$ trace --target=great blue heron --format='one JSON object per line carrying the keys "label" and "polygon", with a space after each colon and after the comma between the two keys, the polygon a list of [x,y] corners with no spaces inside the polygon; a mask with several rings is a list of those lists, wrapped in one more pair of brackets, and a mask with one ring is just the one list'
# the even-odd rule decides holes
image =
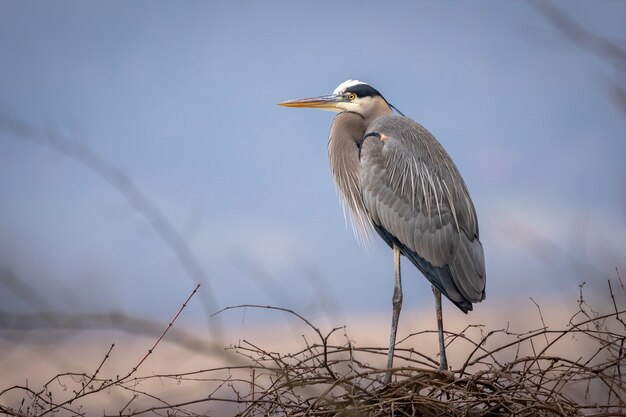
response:
{"label": "great blue heron", "polygon": [[[358,238],[368,240],[374,229],[393,250],[395,274],[392,321],[387,366],[392,369],[398,321],[402,303],[402,294],[400,268],[400,253],[408,258],[430,281],[435,298],[440,354],[439,370],[447,370],[441,306],[441,292],[465,313],[472,309],[472,303],[479,302],[485,298],[485,275],[484,256],[474,207],[465,184],[455,165],[440,143],[421,125],[406,117],[392,114],[394,109],[376,89],[361,81],[347,80],[339,85],[331,95],[283,102],[278,104],[289,107],[307,107],[339,112],[332,124],[328,143],[330,166],[345,207],[349,209],[353,226]],[[386,381],[392,376],[388,371]]]}

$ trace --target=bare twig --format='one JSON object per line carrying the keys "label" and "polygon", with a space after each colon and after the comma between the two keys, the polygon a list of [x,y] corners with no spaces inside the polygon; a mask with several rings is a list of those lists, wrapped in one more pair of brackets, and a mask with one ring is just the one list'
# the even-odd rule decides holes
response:
{"label": "bare twig", "polygon": [[154,350],[163,339],[168,332],[172,327],[174,323],[186,307],[191,298],[194,296],[200,287],[198,283],[185,302],[182,305],[172,320],[168,324],[160,336],[155,342],[152,347],[148,350],[142,359],[133,367],[131,372],[123,378],[123,380],[131,377],[138,369],[148,357],[148,356],[152,354]]}

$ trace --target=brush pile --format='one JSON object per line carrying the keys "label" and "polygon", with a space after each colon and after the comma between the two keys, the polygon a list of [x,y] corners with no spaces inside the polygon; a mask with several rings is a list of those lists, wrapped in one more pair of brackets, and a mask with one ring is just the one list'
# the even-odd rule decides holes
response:
{"label": "brush pile", "polygon": [[471,344],[473,348],[460,368],[445,372],[436,371],[436,361],[409,349],[396,350],[403,366],[392,370],[392,383],[382,384],[386,371],[371,367],[367,362],[376,356],[385,355],[387,349],[354,348],[347,344],[343,346],[331,346],[326,343],[330,334],[320,338],[321,343],[308,345],[300,352],[286,356],[266,351],[245,341],[233,349],[253,362],[247,380],[240,380],[240,387],[247,387],[245,395],[239,392],[237,402],[244,406],[237,415],[246,417],[269,415],[357,417],[392,416],[609,416],[626,415],[626,383],[623,373],[626,369],[626,325],[622,318],[626,313],[615,308],[612,313],[600,315],[590,310],[581,299],[580,309],[565,329],[554,330],[544,327],[520,335],[504,329],[485,333],[478,327],[471,327],[459,334],[447,334],[448,349],[452,351],[458,343]]}
{"label": "brush pile", "polygon": [[[459,368],[443,372],[437,371],[437,360],[406,346],[420,346],[421,337],[433,337],[433,331],[416,333],[401,342],[396,350],[396,368],[388,371],[372,365],[384,363],[387,348],[357,347],[338,328],[324,334],[310,322],[293,311],[276,307],[244,306],[277,310],[290,314],[301,320],[312,330],[313,338],[304,336],[300,350],[289,354],[274,352],[244,340],[226,350],[231,360],[222,367],[172,374],[150,371],[142,375],[138,369],[149,355],[159,355],[154,350],[168,330],[163,333],[146,356],[124,376],[102,376],[111,349],[94,373],[64,373],[55,376],[39,390],[28,386],[13,386],[0,391],[0,416],[90,415],[89,400],[102,405],[100,415],[134,416],[141,415],[198,416],[206,415],[363,417],[392,416],[589,416],[602,417],[626,415],[626,335],[625,308],[620,308],[609,282],[610,297],[608,313],[598,313],[587,305],[581,295],[578,311],[563,328],[555,330],[545,326],[539,307],[542,326],[522,334],[505,329],[487,331],[481,326],[470,326],[458,333],[447,332],[446,339],[448,352],[465,352]],[[389,371],[392,382],[383,383]]]}

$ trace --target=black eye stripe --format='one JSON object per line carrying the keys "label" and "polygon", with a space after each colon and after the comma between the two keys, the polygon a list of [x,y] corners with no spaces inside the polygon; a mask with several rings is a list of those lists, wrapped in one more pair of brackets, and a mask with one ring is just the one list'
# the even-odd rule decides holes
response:
{"label": "black eye stripe", "polygon": [[357,84],[346,89],[346,93],[353,93],[357,95],[357,97],[365,97],[372,96],[370,97],[379,96],[383,97],[376,89],[367,84]]}

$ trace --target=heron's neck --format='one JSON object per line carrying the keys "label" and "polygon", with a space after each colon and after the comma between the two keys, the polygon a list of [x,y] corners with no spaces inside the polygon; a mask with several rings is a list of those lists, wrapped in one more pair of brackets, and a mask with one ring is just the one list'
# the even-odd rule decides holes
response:
{"label": "heron's neck", "polygon": [[364,118],[359,114],[348,112],[344,112],[337,115],[333,121],[329,137],[328,150],[329,148],[329,159],[333,175],[341,191],[346,195],[348,186],[353,183],[359,184],[358,178],[360,169],[358,144],[365,133],[366,125]]}
{"label": "heron's neck", "polygon": [[353,112],[343,112],[338,114],[333,121],[329,138],[329,157],[332,173],[339,189],[348,201],[360,200],[360,166],[358,145],[361,141],[368,126],[378,117],[391,114],[392,110],[386,101],[381,97],[374,97],[366,116]]}
{"label": "heron's neck", "polygon": [[366,127],[366,120],[356,113],[344,112],[336,116],[331,127],[328,146],[330,167],[336,184],[342,198],[345,207],[349,209],[352,218],[352,222],[357,236],[363,237],[368,234],[369,220],[361,196],[361,186],[359,152],[357,144],[363,137]]}

